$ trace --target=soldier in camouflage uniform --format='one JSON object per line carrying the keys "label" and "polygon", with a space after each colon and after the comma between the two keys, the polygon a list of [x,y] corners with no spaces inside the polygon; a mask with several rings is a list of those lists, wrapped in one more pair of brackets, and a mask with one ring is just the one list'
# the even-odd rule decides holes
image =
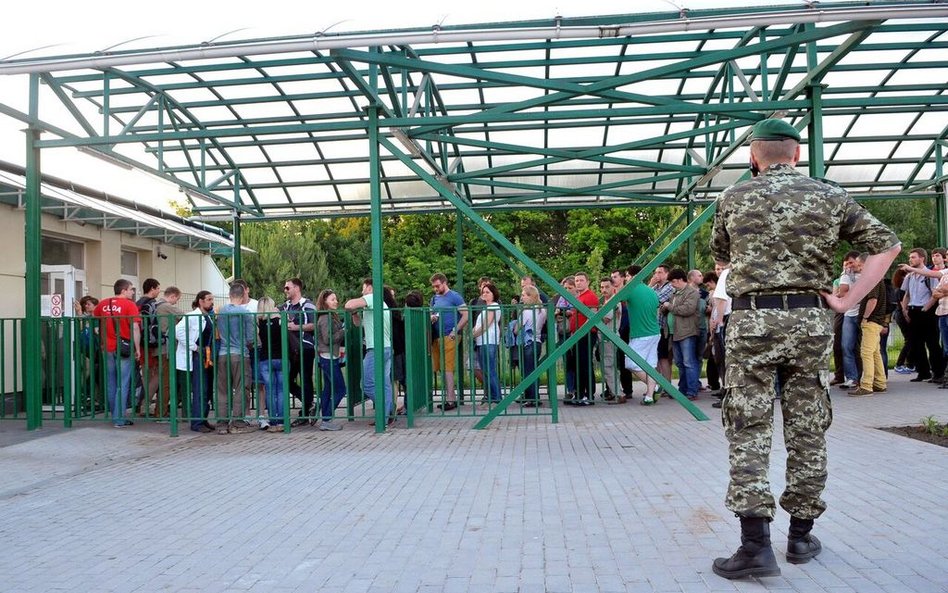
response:
{"label": "soldier in camouflage uniform", "polygon": [[[820,497],[827,477],[825,434],[832,420],[827,363],[832,348],[832,310],[843,311],[855,303],[882,277],[900,250],[898,238],[835,184],[801,175],[794,169],[800,155],[800,134],[782,120],[768,119],[755,125],[751,145],[751,169],[756,177],[728,188],[719,197],[711,242],[712,254],[717,261],[732,264],[725,287],[734,300],[726,340],[727,364],[722,416],[729,445],[730,479],[725,505],[741,519],[742,545],[731,558],[718,558],[712,566],[715,573],[727,578],[780,575],[770,542],[769,525],[776,511],[768,479],[775,383],[779,378],[787,458],[786,487],[779,504],[791,515],[787,560],[793,563],[806,562],[820,553],[820,542],[809,533],[814,521],[826,508]],[[834,253],[841,239],[871,254],[860,282],[843,298],[830,296]]]}

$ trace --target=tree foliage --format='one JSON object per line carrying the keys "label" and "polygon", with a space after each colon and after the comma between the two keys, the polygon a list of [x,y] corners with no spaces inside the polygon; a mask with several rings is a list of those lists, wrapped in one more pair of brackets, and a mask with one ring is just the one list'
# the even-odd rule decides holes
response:
{"label": "tree foliage", "polygon": [[[586,271],[594,282],[614,268],[630,266],[665,230],[683,212],[682,208],[626,208],[588,210],[548,211],[528,210],[485,214],[483,219],[555,279],[580,271]],[[281,222],[243,223],[243,244],[254,251],[243,255],[243,276],[255,287],[254,291],[282,299],[281,283],[287,278],[297,276],[305,282],[307,295],[314,299],[321,288],[333,288],[344,298],[358,294],[362,279],[372,273],[371,228],[367,218]],[[457,287],[457,218],[452,214],[388,216],[383,222],[383,278],[402,296],[410,290],[430,291],[429,278],[435,271],[446,274],[454,288],[470,299],[474,294],[476,280],[481,276],[492,277],[505,301],[520,292],[519,277],[534,272],[468,221],[463,222],[461,264],[465,286]],[[934,204],[928,200],[872,201],[866,207],[899,234],[906,251],[912,246],[935,246]],[[695,266],[707,270],[714,266],[707,252],[711,224],[706,222],[694,235]],[[683,245],[666,260],[672,266],[687,267],[687,246]],[[671,242],[684,227],[682,223],[652,254]],[[840,246],[840,256],[849,246]]]}

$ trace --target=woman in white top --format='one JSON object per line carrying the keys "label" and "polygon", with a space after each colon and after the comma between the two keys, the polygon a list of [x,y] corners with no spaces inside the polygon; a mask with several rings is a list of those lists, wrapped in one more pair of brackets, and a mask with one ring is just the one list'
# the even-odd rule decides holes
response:
{"label": "woman in white top", "polygon": [[500,296],[496,286],[490,282],[485,282],[482,286],[480,295],[485,304],[485,308],[478,314],[473,331],[473,336],[478,347],[486,394],[481,403],[498,403],[501,399],[498,359],[500,339],[501,335],[500,324],[502,317],[501,309],[499,304]]}
{"label": "woman in white top", "polygon": [[[547,316],[547,311],[542,305],[538,290],[535,286],[529,285],[522,288],[521,301],[523,307],[515,331],[519,341],[523,342],[523,350],[520,358],[524,377],[532,373],[536,366],[541,353],[542,342],[541,342]],[[543,404],[539,401],[536,380],[524,390],[524,407],[536,407]]]}

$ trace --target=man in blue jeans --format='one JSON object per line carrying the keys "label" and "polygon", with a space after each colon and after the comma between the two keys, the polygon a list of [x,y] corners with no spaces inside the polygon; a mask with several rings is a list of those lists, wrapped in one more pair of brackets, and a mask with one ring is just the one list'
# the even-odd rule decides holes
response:
{"label": "man in blue jeans", "polygon": [[[850,389],[858,385],[861,375],[861,359],[858,354],[860,341],[860,329],[859,304],[844,313],[841,332],[841,346],[843,362],[843,374],[845,381],[838,387]],[[858,279],[861,271],[861,264],[858,251],[850,251],[844,257],[843,265],[844,269],[839,281],[838,294],[841,298],[845,296]]]}
{"label": "man in blue jeans", "polygon": [[662,304],[660,308],[672,316],[670,327],[675,362],[679,370],[679,390],[690,399],[697,398],[700,372],[699,360],[696,354],[696,347],[699,329],[699,291],[687,281],[687,275],[684,270],[676,268],[669,273],[668,279],[674,290],[669,301]]}
{"label": "man in blue jeans", "polygon": [[[353,316],[354,322],[362,324],[366,351],[363,361],[363,390],[365,397],[373,401],[377,407],[375,376],[375,357],[378,350],[374,335],[373,296],[373,282],[371,278],[364,278],[362,286],[362,296],[346,301],[345,310],[355,312],[366,310],[359,321],[359,316]],[[385,415],[388,419],[387,424],[392,424],[395,418],[391,415],[393,408],[392,375],[391,316],[387,304],[383,303],[383,342],[381,350],[384,357],[384,382],[383,387]]]}
{"label": "man in blue jeans", "polygon": [[92,313],[101,321],[100,335],[106,336],[104,343],[106,362],[106,385],[107,399],[113,424],[118,429],[134,423],[125,418],[134,367],[133,361],[141,357],[140,343],[141,337],[139,310],[132,298],[134,294],[134,288],[130,280],[120,279],[113,284],[114,297],[101,300]]}

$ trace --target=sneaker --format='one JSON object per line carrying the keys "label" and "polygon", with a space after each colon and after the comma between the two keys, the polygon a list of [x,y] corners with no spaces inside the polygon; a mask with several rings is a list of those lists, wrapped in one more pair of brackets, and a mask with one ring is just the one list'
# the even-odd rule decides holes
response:
{"label": "sneaker", "polygon": [[869,396],[873,395],[873,391],[868,389],[864,389],[861,387],[847,392],[849,397],[856,397]]}
{"label": "sneaker", "polygon": [[329,421],[322,421],[319,426],[319,430],[324,431],[339,431],[343,429],[343,425]]}
{"label": "sneaker", "polygon": [[270,424],[268,420],[266,419],[261,419],[259,422],[259,429],[262,430],[266,430],[269,428]]}
{"label": "sneaker", "polygon": [[217,432],[218,435],[226,435],[229,433],[229,429],[225,427],[222,425],[218,425]]}
{"label": "sneaker", "polygon": [[298,417],[291,422],[291,427],[295,427],[294,428],[308,425],[310,421],[306,418]]}
{"label": "sneaker", "polygon": [[915,372],[913,368],[905,366],[901,366],[903,367],[896,367],[895,372],[899,374],[911,374]]}
{"label": "sneaker", "polygon": [[885,393],[887,392],[887,388],[885,387],[878,388],[874,387],[873,388],[873,392],[876,393]]}
{"label": "sneaker", "polygon": [[842,383],[841,383],[836,386],[842,389],[852,389],[856,387],[858,385],[852,380],[848,380],[848,379]]}
{"label": "sneaker", "polygon": [[655,403],[653,397],[649,396],[645,396],[641,401],[641,405],[645,406],[649,406]]}
{"label": "sneaker", "polygon": [[715,408],[722,408],[723,400],[719,400],[713,403],[712,402],[712,407]]}
{"label": "sneaker", "polygon": [[591,398],[587,397],[584,397],[577,401],[575,405],[580,406],[591,406],[595,403]]}

